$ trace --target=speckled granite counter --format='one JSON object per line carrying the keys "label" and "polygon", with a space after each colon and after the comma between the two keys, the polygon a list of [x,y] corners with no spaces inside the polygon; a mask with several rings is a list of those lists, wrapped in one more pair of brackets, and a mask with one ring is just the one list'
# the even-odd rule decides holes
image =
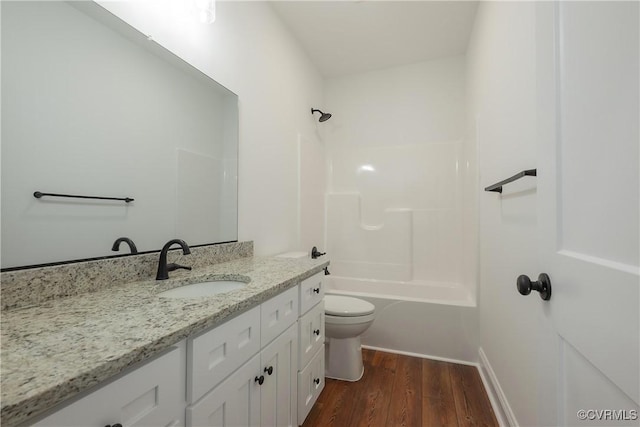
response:
{"label": "speckled granite counter", "polygon": [[[219,324],[231,317],[255,306],[323,269],[329,262],[322,260],[248,257],[196,269],[191,272],[173,272],[171,279],[161,282],[151,280],[134,282],[93,292],[45,302],[37,306],[3,311],[1,322],[1,425],[6,426],[16,425],[80,392],[85,390],[154,355],[194,333]],[[185,284],[217,278],[232,278],[246,275],[252,280],[246,287],[222,295],[189,299],[171,299],[158,297],[159,292]]]}

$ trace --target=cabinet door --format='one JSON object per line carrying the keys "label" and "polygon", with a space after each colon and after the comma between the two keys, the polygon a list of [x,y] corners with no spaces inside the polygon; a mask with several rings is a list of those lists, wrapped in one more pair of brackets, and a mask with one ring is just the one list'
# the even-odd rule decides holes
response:
{"label": "cabinet door", "polygon": [[284,427],[297,426],[297,361],[298,347],[297,324],[293,324],[290,328],[277,338],[261,352],[262,371],[260,375],[264,375],[265,379],[261,389],[261,424],[265,427],[277,426]]}
{"label": "cabinet door", "polygon": [[35,426],[62,426],[103,427],[107,425],[119,423],[125,426],[168,426],[175,427],[184,425],[185,344],[183,343],[168,353],[142,366],[128,374],[100,388],[70,405],[39,421]]}
{"label": "cabinet door", "polygon": [[256,307],[199,336],[188,341],[189,355],[188,359],[187,388],[187,402],[195,402],[207,392],[216,386],[235,370],[260,351],[260,307]]}
{"label": "cabinet door", "polygon": [[254,357],[196,403],[188,407],[186,413],[187,427],[206,427],[210,426],[231,427],[244,426],[242,427],[260,426],[260,387],[256,379],[256,374],[260,372],[260,354]]}
{"label": "cabinet door", "polygon": [[299,369],[303,369],[308,364],[312,358],[323,345],[325,336],[324,307],[324,302],[321,302],[299,319],[300,341],[300,349],[298,362]]}
{"label": "cabinet door", "polygon": [[261,305],[261,346],[265,346],[288,328],[288,327],[296,322],[298,317],[298,287],[296,286],[272,298]]}
{"label": "cabinet door", "polygon": [[305,313],[317,304],[323,300],[324,294],[324,272],[320,272],[302,281],[300,285],[300,313],[303,314]]}
{"label": "cabinet door", "polygon": [[298,373],[298,424],[302,425],[308,414],[324,387],[325,381],[324,373],[325,371],[325,354],[323,345],[310,362],[303,370]]}

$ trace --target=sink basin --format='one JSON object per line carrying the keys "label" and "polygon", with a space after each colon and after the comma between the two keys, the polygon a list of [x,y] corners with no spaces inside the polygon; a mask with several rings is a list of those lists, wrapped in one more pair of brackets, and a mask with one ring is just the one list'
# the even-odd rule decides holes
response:
{"label": "sink basin", "polygon": [[242,281],[230,280],[216,280],[214,281],[210,281],[197,283],[178,287],[157,294],[161,297],[172,298],[192,298],[217,295],[225,293],[245,287],[247,283]]}

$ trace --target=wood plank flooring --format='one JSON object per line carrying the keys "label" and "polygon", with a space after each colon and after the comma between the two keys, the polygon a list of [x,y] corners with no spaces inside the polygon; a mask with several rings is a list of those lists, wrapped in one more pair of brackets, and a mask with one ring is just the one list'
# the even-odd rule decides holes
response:
{"label": "wood plank flooring", "polygon": [[389,427],[404,426],[408,427],[455,426],[499,426],[496,419],[476,368],[472,366],[461,365],[363,349],[364,375],[360,381],[353,383],[327,379],[322,393],[302,427],[350,427],[354,426]]}

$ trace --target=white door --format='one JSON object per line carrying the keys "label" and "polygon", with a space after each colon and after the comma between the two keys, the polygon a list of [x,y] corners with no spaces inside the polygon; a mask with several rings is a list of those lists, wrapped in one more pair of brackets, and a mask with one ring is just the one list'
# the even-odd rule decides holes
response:
{"label": "white door", "polygon": [[[592,425],[606,425],[611,418],[633,418],[640,402],[639,235],[639,11],[638,2],[567,2],[537,4],[536,19],[539,147],[538,184],[540,235],[540,264],[552,281],[552,298],[545,306],[560,337],[558,397],[559,424],[576,424],[585,416]],[[622,410],[627,412],[611,414],[593,412],[578,414],[579,410]],[[575,384],[585,384],[584,375],[593,376],[592,386],[576,389]]]}

